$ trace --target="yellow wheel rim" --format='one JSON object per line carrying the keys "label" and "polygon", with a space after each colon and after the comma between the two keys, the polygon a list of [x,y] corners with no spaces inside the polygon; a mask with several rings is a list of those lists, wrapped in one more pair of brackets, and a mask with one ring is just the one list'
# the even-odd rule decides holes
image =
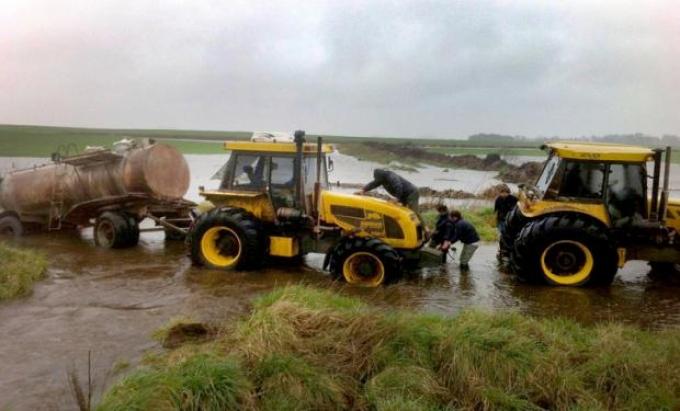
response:
{"label": "yellow wheel rim", "polygon": [[220,268],[229,268],[235,265],[238,261],[242,253],[242,246],[241,241],[237,233],[229,227],[223,226],[215,226],[207,230],[203,235],[201,239],[201,252],[206,261],[212,266]]}
{"label": "yellow wheel rim", "polygon": [[348,257],[343,264],[343,275],[346,281],[350,284],[371,287],[376,287],[383,283],[385,276],[385,267],[381,260],[375,255],[369,252],[355,252]]}
{"label": "yellow wheel rim", "polygon": [[591,276],[594,265],[594,259],[592,253],[585,245],[580,242],[571,240],[562,240],[550,244],[543,252],[541,256],[541,267],[544,274],[551,282],[560,285],[578,285],[583,283]]}

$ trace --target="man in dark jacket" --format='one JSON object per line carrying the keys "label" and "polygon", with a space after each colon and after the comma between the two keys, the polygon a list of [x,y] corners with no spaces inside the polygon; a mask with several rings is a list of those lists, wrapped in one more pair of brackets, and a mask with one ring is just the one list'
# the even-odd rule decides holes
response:
{"label": "man in dark jacket", "polygon": [[[437,221],[436,221],[434,230],[432,233],[430,240],[430,247],[435,248],[439,246],[445,239],[444,237],[447,232],[448,228],[447,226],[450,224],[449,219],[449,215],[447,205],[439,204],[436,209],[438,213]],[[446,263],[447,253],[448,255],[448,249],[442,251],[441,258],[442,263]]]}
{"label": "man in dark jacket", "polygon": [[388,170],[378,169],[374,169],[374,180],[367,184],[360,192],[361,195],[373,189],[382,186],[390,195],[394,197],[403,205],[411,209],[417,213],[419,197],[417,187],[407,180],[393,172]]}
{"label": "man in dark jacket", "polygon": [[510,188],[507,185],[503,184],[499,191],[499,195],[495,200],[494,209],[497,219],[497,227],[500,234],[502,236],[505,230],[505,220],[508,213],[514,208],[518,201],[517,197],[511,194]]}
{"label": "man in dark jacket", "polygon": [[469,268],[469,262],[479,245],[480,238],[473,225],[462,218],[461,213],[457,210],[453,210],[449,215],[449,219],[450,223],[444,237],[445,239],[441,246],[442,251],[447,251],[451,245],[458,241],[463,242],[463,248],[460,257],[460,267],[464,269]]}

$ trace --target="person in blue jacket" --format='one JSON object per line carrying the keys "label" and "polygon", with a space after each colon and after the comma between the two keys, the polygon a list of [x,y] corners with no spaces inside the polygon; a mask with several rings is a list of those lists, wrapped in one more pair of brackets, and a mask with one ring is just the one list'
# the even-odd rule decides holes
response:
{"label": "person in blue jacket", "polygon": [[460,267],[465,269],[469,267],[469,262],[472,257],[479,246],[480,238],[474,226],[462,217],[461,213],[457,210],[452,210],[449,215],[449,223],[447,229],[444,235],[444,240],[440,247],[442,251],[447,252],[450,246],[458,241],[462,242],[463,246],[460,257]]}

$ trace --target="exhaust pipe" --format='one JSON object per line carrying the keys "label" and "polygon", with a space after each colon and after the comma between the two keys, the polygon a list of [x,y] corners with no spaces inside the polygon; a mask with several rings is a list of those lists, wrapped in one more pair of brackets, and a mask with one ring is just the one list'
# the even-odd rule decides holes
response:
{"label": "exhaust pipe", "polygon": [[654,149],[654,164],[653,183],[652,188],[651,203],[649,211],[649,222],[659,222],[659,217],[658,213],[659,209],[659,197],[660,195],[659,190],[660,174],[662,157],[661,157],[664,150],[660,149]]}
{"label": "exhaust pipe", "polygon": [[303,183],[302,176],[303,147],[305,140],[305,130],[297,130],[294,134],[294,141],[296,145],[296,151],[294,171],[295,187],[295,198],[297,208],[301,208],[304,209],[305,202],[302,187]]}
{"label": "exhaust pipe", "polygon": [[669,179],[671,159],[671,147],[667,145],[665,156],[665,163],[663,189],[661,194],[661,198],[659,206],[658,217],[659,221],[664,225],[666,220],[666,215],[669,193]]}

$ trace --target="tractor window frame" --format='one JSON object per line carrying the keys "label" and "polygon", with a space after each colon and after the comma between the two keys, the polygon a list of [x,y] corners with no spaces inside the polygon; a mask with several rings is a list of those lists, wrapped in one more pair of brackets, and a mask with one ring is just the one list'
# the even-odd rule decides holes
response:
{"label": "tractor window frame", "polygon": [[[269,178],[271,163],[270,157],[268,154],[264,154],[252,152],[232,152],[232,153],[227,163],[222,181],[220,187],[221,190],[225,190],[249,192],[266,192],[269,185]],[[245,157],[253,157],[253,164],[262,162],[262,181],[258,186],[240,185],[235,185],[235,179],[244,173],[237,173],[238,164],[243,164],[239,161]]]}
{"label": "tractor window frame", "polygon": [[549,157],[545,162],[541,172],[535,182],[534,187],[541,193],[541,197],[544,198],[555,197],[551,194],[557,194],[551,192],[555,183],[556,177],[558,175],[563,162],[561,157],[551,153]]}
{"label": "tractor window frame", "polygon": [[[597,204],[604,204],[608,177],[609,166],[609,162],[563,158],[559,167],[553,178],[553,182],[551,182],[549,191],[553,192],[555,200],[562,201],[567,201],[576,199],[584,203]],[[599,193],[593,193],[593,195],[583,195],[583,192],[575,195],[568,195],[569,193],[565,193],[565,188],[566,178],[565,173],[573,172],[573,169],[567,170],[570,165],[585,165],[588,167],[595,165],[599,165],[601,176],[601,180],[599,186]],[[557,181],[559,187],[554,187]]]}
{"label": "tractor window frame", "polygon": [[[648,218],[651,210],[649,209],[648,198],[649,193],[648,192],[649,187],[647,182],[649,175],[646,162],[626,162],[618,161],[616,162],[607,162],[607,168],[605,186],[605,191],[604,204],[606,205],[608,214],[613,218],[611,211],[612,205],[610,199],[611,189],[609,181],[612,171],[612,166],[636,166],[640,167],[640,180],[641,184],[640,191],[637,195],[642,197],[638,199],[641,201],[641,207],[633,211],[641,211],[640,216],[644,219]],[[629,205],[629,199],[625,203]]]}

